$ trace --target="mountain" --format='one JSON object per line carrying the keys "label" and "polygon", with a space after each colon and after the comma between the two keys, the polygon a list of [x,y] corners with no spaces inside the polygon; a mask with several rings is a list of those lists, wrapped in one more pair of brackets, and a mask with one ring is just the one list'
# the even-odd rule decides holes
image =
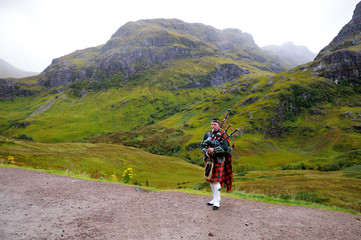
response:
{"label": "mountain", "polygon": [[39,73],[34,72],[30,72],[24,71],[20,69],[15,67],[9,63],[2,59],[0,59],[0,78],[22,78],[39,74]]}
{"label": "mountain", "polygon": [[[40,85],[53,87],[70,84],[80,80],[104,81],[118,74],[117,80],[122,84],[134,84],[141,75],[149,75],[149,67],[173,69],[178,80],[171,83],[158,80],[157,84],[167,84],[177,88],[216,86],[232,80],[242,75],[271,73],[284,71],[286,67],[279,63],[275,57],[265,52],[256,45],[251,35],[236,29],[219,30],[207,25],[196,23],[190,24],[177,19],[153,19],[127,23],[116,31],[108,42],[98,47],[81,50],[60,58],[54,59],[50,66],[40,75],[39,80]],[[195,68],[198,68],[198,72],[194,72]],[[191,62],[192,66],[186,65]]]}
{"label": "mountain", "polygon": [[291,68],[304,64],[308,62],[313,61],[316,56],[316,54],[310,51],[307,47],[303,46],[297,46],[293,43],[291,42],[287,42],[280,46],[274,45],[265,46],[261,48],[272,53],[278,56],[283,64]]}
{"label": "mountain", "polygon": [[329,45],[322,49],[315,59],[315,63],[311,66],[320,76],[324,76],[331,79],[337,83],[351,84],[357,86],[361,86],[361,49],[360,45],[361,41],[361,3],[358,3],[354,11],[351,21],[344,26],[335,38],[331,41]]}

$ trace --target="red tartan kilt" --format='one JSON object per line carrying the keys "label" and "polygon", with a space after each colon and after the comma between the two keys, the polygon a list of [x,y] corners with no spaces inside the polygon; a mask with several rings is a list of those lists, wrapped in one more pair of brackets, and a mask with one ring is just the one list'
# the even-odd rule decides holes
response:
{"label": "red tartan kilt", "polygon": [[225,187],[227,188],[227,192],[232,191],[233,174],[232,171],[232,160],[231,155],[227,156],[225,162],[221,163],[221,164],[217,162],[217,160],[214,161],[214,165],[213,167],[211,179],[207,180],[209,182],[213,183],[217,182],[221,183],[221,188]]}
{"label": "red tartan kilt", "polygon": [[218,182],[221,183],[222,181],[224,170],[224,162],[222,163],[218,163],[216,159],[214,162],[214,166],[213,167],[211,179],[207,180],[208,181],[212,183]]}

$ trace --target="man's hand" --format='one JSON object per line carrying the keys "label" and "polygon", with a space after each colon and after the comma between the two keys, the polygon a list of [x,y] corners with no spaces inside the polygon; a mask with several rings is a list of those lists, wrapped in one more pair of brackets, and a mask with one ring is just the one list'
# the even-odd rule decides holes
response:
{"label": "man's hand", "polygon": [[214,148],[208,148],[206,154],[206,156],[210,158],[211,154],[212,156],[214,152]]}

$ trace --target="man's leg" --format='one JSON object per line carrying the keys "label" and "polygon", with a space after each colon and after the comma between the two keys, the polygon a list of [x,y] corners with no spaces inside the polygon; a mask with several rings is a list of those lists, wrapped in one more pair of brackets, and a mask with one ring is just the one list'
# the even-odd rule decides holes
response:
{"label": "man's leg", "polygon": [[214,183],[215,200],[213,206],[213,210],[218,210],[220,206],[221,196],[220,197],[221,186],[219,182],[215,182],[217,183]]}
{"label": "man's leg", "polygon": [[210,183],[210,185],[212,192],[213,198],[209,203],[208,201],[207,205],[213,205],[215,201],[215,196],[214,183]]}

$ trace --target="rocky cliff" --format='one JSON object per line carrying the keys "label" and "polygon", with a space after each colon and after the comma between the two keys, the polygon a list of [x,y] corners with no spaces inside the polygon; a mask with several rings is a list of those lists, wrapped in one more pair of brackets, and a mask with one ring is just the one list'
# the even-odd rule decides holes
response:
{"label": "rocky cliff", "polygon": [[30,92],[25,86],[24,88],[24,84],[20,84],[16,81],[12,79],[0,79],[0,97],[5,99],[10,98],[14,96],[27,96],[32,94],[31,90]]}
{"label": "rocky cliff", "polygon": [[315,60],[315,63],[312,65],[317,74],[331,79],[335,82],[353,86],[360,86],[361,72],[361,1],[356,7],[351,21],[343,27],[336,37],[332,40],[330,44],[320,51]]}

